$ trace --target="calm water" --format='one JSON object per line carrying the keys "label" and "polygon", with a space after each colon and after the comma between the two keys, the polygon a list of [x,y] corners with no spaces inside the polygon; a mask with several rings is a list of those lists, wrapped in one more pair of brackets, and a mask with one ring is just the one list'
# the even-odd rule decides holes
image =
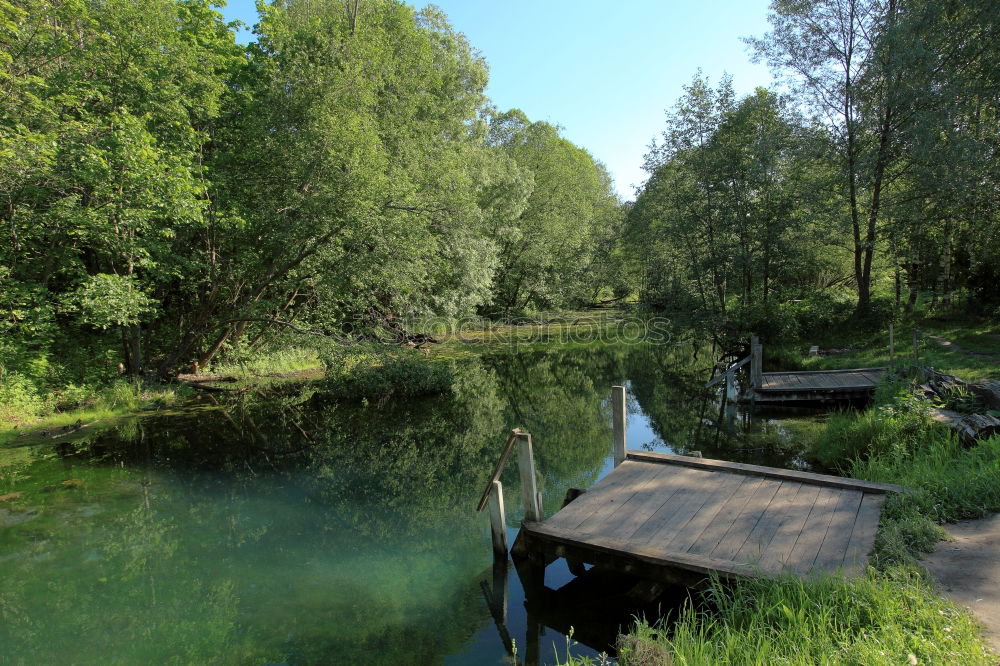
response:
{"label": "calm water", "polygon": [[[611,468],[610,386],[624,382],[630,387],[628,446],[675,452],[703,451],[706,456],[798,468],[807,467],[794,441],[794,429],[808,426],[808,418],[768,418],[724,410],[696,390],[711,376],[711,358],[691,359],[689,349],[632,346],[493,355],[461,364],[453,396],[360,407],[334,403],[309,384],[265,389],[226,399],[206,395],[189,409],[128,420],[68,441],[37,441],[0,448],[0,494],[21,493],[0,504],[0,663],[507,664],[510,638],[523,659],[529,625],[542,627],[539,651],[544,664],[565,653],[565,632],[574,626],[575,654],[594,654],[611,646],[619,623],[627,625],[635,613],[667,612],[684,597],[679,589],[644,607],[624,596],[622,580],[597,580],[563,589],[528,616],[516,572],[509,572],[506,623],[498,623],[486,598],[493,578],[487,515],[474,513],[475,504],[510,427],[531,431],[546,515],[556,512],[568,487],[589,487]],[[517,472],[513,463],[503,476],[511,542],[520,519]],[[547,568],[545,585],[554,590],[573,580],[561,560]]]}

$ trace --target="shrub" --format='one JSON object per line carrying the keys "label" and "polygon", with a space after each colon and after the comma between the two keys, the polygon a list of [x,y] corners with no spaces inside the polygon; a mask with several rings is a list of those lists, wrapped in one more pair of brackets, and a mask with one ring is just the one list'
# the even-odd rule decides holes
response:
{"label": "shrub", "polygon": [[367,355],[359,361],[352,359],[338,367],[329,363],[326,384],[327,391],[337,397],[354,400],[383,400],[393,397],[407,398],[450,391],[453,383],[453,376],[449,368],[438,364],[411,358]]}
{"label": "shrub", "polygon": [[903,457],[910,455],[923,445],[941,441],[941,430],[935,427],[930,418],[927,402],[913,394],[906,382],[899,380],[888,380],[877,387],[873,408],[861,413],[843,412],[832,414],[827,421],[827,427],[812,444],[812,455],[825,466],[831,468],[842,468],[853,460],[891,454]]}
{"label": "shrub", "polygon": [[5,375],[0,381],[0,424],[31,420],[38,417],[47,407],[46,401],[32,381],[21,373],[14,372]]}

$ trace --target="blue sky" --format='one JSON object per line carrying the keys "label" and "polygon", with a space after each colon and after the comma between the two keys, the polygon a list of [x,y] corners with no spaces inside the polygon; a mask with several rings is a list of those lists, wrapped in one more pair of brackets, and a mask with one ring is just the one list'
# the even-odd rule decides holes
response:
{"label": "blue sky", "polygon": [[[626,0],[617,3],[593,0],[441,0],[434,2],[444,10],[453,25],[483,54],[490,66],[489,96],[500,109],[520,108],[533,120],[544,120],[562,127],[564,136],[590,152],[607,166],[623,198],[633,199],[633,186],[646,179],[641,164],[648,145],[665,127],[664,111],[673,105],[699,67],[715,83],[725,71],[733,76],[737,94],[746,94],[771,80],[766,66],[752,64],[740,37],[766,33],[768,0]],[[253,0],[230,0],[224,15],[251,25],[257,20]]]}

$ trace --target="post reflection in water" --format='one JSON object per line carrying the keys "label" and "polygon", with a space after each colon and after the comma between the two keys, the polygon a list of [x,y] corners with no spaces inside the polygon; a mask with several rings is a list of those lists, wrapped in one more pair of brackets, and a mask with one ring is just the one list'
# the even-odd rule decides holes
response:
{"label": "post reflection in water", "polygon": [[[693,361],[688,347],[584,347],[486,356],[459,365],[452,395],[369,406],[337,404],[311,384],[256,389],[237,396],[204,396],[190,409],[127,420],[103,431],[87,430],[59,442],[28,440],[0,449],[2,493],[20,493],[0,506],[0,643],[11,662],[169,661],[243,663],[510,663],[515,653],[519,663],[551,663],[565,653],[566,635],[573,627],[574,655],[613,649],[616,633],[642,614],[652,618],[678,608],[687,591],[655,589],[636,580],[592,569],[575,578],[561,560],[532,583],[506,565],[492,566],[488,519],[474,508],[509,429],[518,426],[531,433],[544,514],[557,512],[569,487],[587,488],[611,468],[610,386],[629,386],[629,446],[661,451],[703,451],[705,456],[799,468],[807,464],[787,431],[791,422],[755,418],[699,390],[712,371],[708,353]],[[513,542],[522,515],[516,465],[508,465],[501,478],[507,497],[508,542]]]}

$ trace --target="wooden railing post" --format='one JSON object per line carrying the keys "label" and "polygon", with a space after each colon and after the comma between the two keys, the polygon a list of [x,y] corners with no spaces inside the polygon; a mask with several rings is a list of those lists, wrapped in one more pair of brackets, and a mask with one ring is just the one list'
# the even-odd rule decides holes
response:
{"label": "wooden railing post", "polygon": [[754,335],[751,339],[751,383],[754,388],[759,388],[762,383],[762,347],[758,336]]}
{"label": "wooden railing post", "polygon": [[531,435],[527,433],[518,433],[518,464],[525,520],[532,521],[541,521],[542,517],[536,481]]}
{"label": "wooden railing post", "polygon": [[725,388],[725,394],[727,401],[731,402],[736,400],[738,396],[736,383],[735,380],[735,370],[730,370],[726,373]]}
{"label": "wooden railing post", "polygon": [[626,391],[624,386],[612,386],[612,405],[614,450],[613,455],[615,468],[626,460]]}
{"label": "wooden railing post", "polygon": [[499,480],[493,480],[492,485],[492,490],[490,494],[489,503],[491,526],[491,532],[494,556],[498,560],[506,561],[508,550],[505,513],[502,485]]}

